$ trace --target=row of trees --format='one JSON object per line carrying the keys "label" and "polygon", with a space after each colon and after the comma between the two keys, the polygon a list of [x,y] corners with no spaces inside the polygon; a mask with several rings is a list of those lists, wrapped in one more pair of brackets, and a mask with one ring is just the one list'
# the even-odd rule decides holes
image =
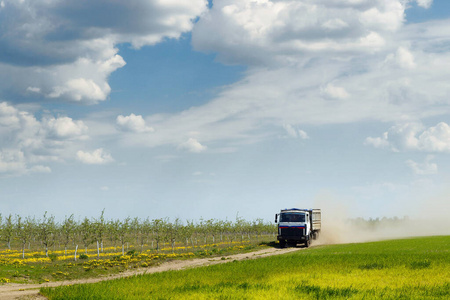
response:
{"label": "row of trees", "polygon": [[76,221],[74,215],[72,215],[59,222],[55,221],[55,217],[45,213],[42,218],[14,216],[10,215],[5,217],[0,216],[0,238],[6,245],[8,249],[20,247],[24,258],[26,248],[39,247],[45,250],[46,257],[50,247],[63,247],[66,254],[70,245],[78,248],[78,244],[82,245],[87,253],[87,248],[96,243],[98,253],[103,252],[105,243],[115,247],[120,244],[124,255],[125,245],[130,242],[140,247],[142,252],[144,245],[151,245],[151,249],[160,250],[162,243],[170,243],[173,252],[177,243],[182,244],[185,248],[198,246],[202,244],[221,242],[232,242],[238,240],[242,241],[253,238],[257,239],[266,234],[274,235],[276,228],[273,224],[267,223],[260,219],[249,222],[238,216],[235,221],[210,219],[206,220],[201,219],[197,222],[191,221],[182,222],[179,218],[171,221],[167,218],[163,219],[151,219],[127,218],[123,220],[115,219],[106,220],[103,211],[98,218],[86,218]]}

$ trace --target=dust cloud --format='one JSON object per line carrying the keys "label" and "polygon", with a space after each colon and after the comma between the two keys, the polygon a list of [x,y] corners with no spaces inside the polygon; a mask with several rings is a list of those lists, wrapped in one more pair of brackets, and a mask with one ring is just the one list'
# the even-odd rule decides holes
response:
{"label": "dust cloud", "polygon": [[322,226],[321,235],[314,245],[325,244],[354,243],[411,237],[441,235],[450,235],[450,197],[450,193],[445,193],[436,197],[431,197],[425,200],[415,199],[411,199],[411,205],[398,212],[398,216],[390,217],[365,218],[357,217],[358,212],[354,212],[355,205],[351,205],[334,197],[330,194],[323,194],[315,199],[315,203],[314,208],[320,208],[322,212]]}

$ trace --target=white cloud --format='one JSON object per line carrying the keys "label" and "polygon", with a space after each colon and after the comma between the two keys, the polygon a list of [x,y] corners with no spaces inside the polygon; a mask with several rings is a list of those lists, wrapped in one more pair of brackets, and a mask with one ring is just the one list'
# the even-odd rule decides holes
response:
{"label": "white cloud", "polygon": [[336,19],[329,20],[322,24],[322,27],[331,30],[338,30],[343,29],[349,26],[346,22],[338,18],[334,18]]}
{"label": "white cloud", "polygon": [[388,148],[390,144],[389,145],[388,136],[388,132],[385,132],[382,137],[378,137],[374,138],[372,137],[368,137],[366,138],[365,143],[367,145],[371,145],[377,148]]}
{"label": "white cloud", "polygon": [[[134,114],[116,117],[116,127],[129,132],[121,133],[120,140],[127,145],[142,145],[150,147],[169,145],[195,151],[203,151],[206,143],[213,151],[235,150],[242,143],[251,143],[279,134],[279,128],[289,123],[293,130],[286,129],[289,134],[304,138],[309,135],[296,130],[306,124],[335,124],[365,121],[378,121],[399,123],[450,113],[450,87],[446,79],[450,68],[450,50],[441,47],[450,41],[450,21],[438,21],[404,25],[405,1],[366,0],[356,1],[327,0],[313,1],[251,1],[219,0],[214,2],[212,9],[201,17],[193,31],[193,43],[197,50],[216,52],[220,60],[232,63],[242,63],[249,66],[242,80],[228,86],[214,99],[203,105],[191,108],[180,113],[144,116]],[[390,144],[396,133],[391,132],[389,138],[380,137],[368,138],[365,142],[377,146],[400,150],[414,146],[416,135],[408,137],[398,133],[398,142]],[[130,132],[145,132],[157,127],[148,140]],[[370,17],[371,13],[383,17],[383,23]],[[75,78],[88,78],[78,74]],[[34,83],[26,86],[37,87]]]}
{"label": "white cloud", "polygon": [[401,68],[407,69],[410,70],[415,68],[416,64],[414,60],[414,56],[409,50],[404,47],[399,47],[396,52],[395,54],[389,54],[386,60],[386,64],[392,61]]}
{"label": "white cloud", "polygon": [[70,117],[62,116],[54,117],[45,113],[43,117],[39,120],[32,114],[18,108],[5,102],[0,102],[0,150],[1,153],[0,172],[7,175],[19,175],[37,172],[46,173],[51,172],[50,167],[44,164],[53,162],[70,160],[75,155],[76,149],[80,147],[84,142],[89,140],[87,124],[80,120],[74,120]]}
{"label": "white cloud", "polygon": [[85,152],[80,150],[76,153],[77,157],[78,160],[86,164],[106,164],[114,161],[114,160],[110,154],[104,151],[104,149],[100,148],[98,149],[97,149],[92,152]]}
{"label": "white cloud", "polygon": [[110,91],[110,87],[104,82],[104,89],[100,88],[100,86],[91,79],[78,78],[76,79],[71,79],[64,83],[64,86],[57,86],[53,87],[52,92],[48,94],[48,98],[61,98],[66,95],[69,95],[70,99],[78,102],[84,99],[94,102],[100,100],[105,100],[107,95]]}
{"label": "white cloud", "polygon": [[[308,1],[240,1],[215,1],[211,10],[201,17],[193,31],[193,45],[198,50],[217,53],[219,60],[231,63],[242,63],[250,66],[242,80],[229,86],[217,97],[208,103],[176,114],[146,116],[142,118],[159,130],[146,140],[128,137],[127,141],[143,144],[151,147],[161,145],[178,145],[185,142],[185,136],[191,136],[212,148],[216,141],[224,141],[229,144],[221,147],[235,147],[242,143],[249,143],[258,141],[274,134],[275,129],[286,124],[299,127],[305,124],[333,124],[357,122],[365,120],[373,121],[394,122],[413,120],[450,113],[450,87],[446,80],[450,66],[450,51],[434,51],[429,45],[450,42],[449,21],[444,21],[404,25],[405,1],[339,1],[325,0],[312,2]],[[388,24],[366,22],[361,19],[372,7],[392,21]],[[380,139],[372,141],[380,145],[388,143]],[[199,132],[198,136],[189,135],[191,131]],[[329,20],[342,20],[332,22],[323,27]],[[328,101],[332,98],[346,101]]]}
{"label": "white cloud", "polygon": [[145,121],[141,115],[136,115],[132,113],[128,116],[119,115],[116,119],[116,122],[120,129],[122,129],[128,131],[136,132],[141,133],[148,132],[152,132],[155,130],[151,127],[147,126]]}
{"label": "white cloud", "polygon": [[300,129],[295,128],[294,126],[289,124],[284,124],[283,127],[286,131],[290,137],[297,138],[305,139],[309,139],[309,138],[308,134],[304,131]]}
{"label": "white cloud", "polygon": [[416,65],[414,61],[414,57],[412,53],[406,49],[402,47],[399,47],[398,51],[397,49],[397,56],[398,64],[402,67],[406,69],[411,69],[415,68]]}
{"label": "white cloud", "polygon": [[332,0],[316,1],[276,1],[262,0],[258,1],[250,0],[223,0],[214,2],[214,6],[202,17],[193,29],[193,44],[195,48],[202,51],[217,53],[220,60],[230,63],[242,63],[248,65],[272,65],[281,63],[304,62],[312,55],[318,52],[336,55],[363,52],[373,52],[385,44],[384,36],[397,31],[401,28],[404,21],[405,1],[395,0],[387,1],[383,0],[365,1],[336,1]]}
{"label": "white cloud", "polygon": [[26,155],[21,150],[17,149],[2,149],[0,152],[0,176],[15,176],[33,173],[50,173],[51,171],[50,167],[41,165],[35,165],[29,166]]}
{"label": "white cloud", "polygon": [[41,91],[41,89],[37,87],[29,87],[25,90],[28,91],[36,93],[40,93]]}
{"label": "white cloud", "polygon": [[304,131],[303,130],[299,130],[298,133],[300,138],[303,139],[309,139],[309,135]]}
{"label": "white cloud", "polygon": [[374,30],[383,30],[394,31],[398,30],[401,26],[404,20],[404,12],[405,8],[404,4],[400,1],[374,1],[374,7],[371,8],[361,13],[359,18],[362,24]]}
{"label": "white cloud", "polygon": [[191,30],[195,18],[201,15],[207,7],[207,2],[203,0],[184,1],[180,0],[166,1],[153,0],[128,2],[123,1],[94,0],[81,2],[74,0],[61,1],[49,0],[37,0],[33,1],[3,1],[0,11],[1,24],[0,33],[0,95],[11,100],[37,101],[48,98],[57,101],[72,101],[86,103],[94,103],[107,99],[111,90],[108,84],[108,78],[111,73],[125,65],[123,58],[117,54],[118,50],[115,45],[122,43],[131,43],[135,48],[158,43],[167,38],[179,38],[182,34]]}
{"label": "white cloud", "polygon": [[208,148],[207,147],[199,143],[196,139],[192,138],[189,138],[187,141],[179,145],[180,150],[181,149],[184,149],[194,153],[199,153],[204,151]]}
{"label": "white cloud", "polygon": [[450,127],[446,122],[442,122],[433,127],[429,128],[420,134],[419,138],[419,148],[425,151],[434,152],[446,152],[450,151]]}
{"label": "white cloud", "polygon": [[438,169],[437,164],[431,162],[431,161],[434,157],[432,155],[428,155],[423,163],[418,163],[412,160],[408,160],[406,161],[406,165],[412,170],[414,174],[421,175],[432,175],[437,173]]}
{"label": "white cloud", "polygon": [[422,7],[424,8],[428,8],[431,7],[431,6],[433,2],[433,0],[416,0],[417,4]]}
{"label": "white cloud", "polygon": [[31,167],[30,171],[34,173],[51,173],[51,168],[47,166],[37,165],[32,167]]}
{"label": "white cloud", "polygon": [[350,96],[346,90],[342,87],[334,86],[334,85],[330,83],[325,87],[324,92],[326,95],[332,98],[339,99],[345,99],[349,97]]}
{"label": "white cloud", "polygon": [[17,151],[10,149],[6,150],[2,150],[0,153],[0,174],[9,173],[25,173],[27,168],[26,167],[24,153],[20,151]]}
{"label": "white cloud", "polygon": [[380,137],[376,138],[368,137],[365,142],[370,145],[381,148],[389,148],[394,151],[402,151],[411,150],[429,152],[450,152],[450,126],[444,122],[440,122],[436,126],[425,129],[421,123],[407,123],[399,125],[396,125],[392,127]]}
{"label": "white cloud", "polygon": [[83,121],[73,121],[73,119],[69,117],[61,117],[55,118],[53,117],[48,119],[44,118],[42,122],[43,123],[43,127],[47,130],[50,137],[70,139],[77,138],[87,138],[85,134],[87,133],[88,128]]}

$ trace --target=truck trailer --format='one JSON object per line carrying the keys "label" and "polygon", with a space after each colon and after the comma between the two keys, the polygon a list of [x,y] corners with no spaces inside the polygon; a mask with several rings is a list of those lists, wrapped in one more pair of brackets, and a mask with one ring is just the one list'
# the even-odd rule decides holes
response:
{"label": "truck trailer", "polygon": [[278,223],[278,232],[277,239],[279,242],[281,248],[287,247],[285,245],[295,246],[300,243],[303,243],[308,248],[312,240],[318,239],[321,229],[321,209],[306,209],[292,208],[290,209],[285,209],[280,211],[280,213],[275,215],[275,223]]}

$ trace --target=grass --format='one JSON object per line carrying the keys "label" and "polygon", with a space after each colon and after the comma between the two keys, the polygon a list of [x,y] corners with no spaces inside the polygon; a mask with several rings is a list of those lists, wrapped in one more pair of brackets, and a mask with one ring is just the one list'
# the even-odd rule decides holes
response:
{"label": "grass", "polygon": [[97,259],[96,249],[89,249],[87,255],[83,251],[77,255],[78,259],[74,261],[73,252],[69,255],[64,255],[64,251],[52,251],[47,259],[44,252],[27,252],[24,260],[20,251],[8,250],[0,251],[0,284],[12,282],[17,283],[39,283],[51,281],[72,280],[119,273],[130,269],[143,268],[159,264],[164,261],[176,259],[185,259],[227,255],[232,254],[246,252],[267,247],[268,243],[252,241],[252,243],[236,244],[232,245],[225,243],[207,244],[187,252],[184,247],[179,247],[178,251],[172,253],[171,249],[163,249],[158,253],[154,250],[150,250],[141,252],[131,247],[127,254],[122,256],[120,252],[111,252],[111,248],[104,253],[100,253],[100,259]]}
{"label": "grass", "polygon": [[135,276],[130,278],[108,281],[92,284],[77,285],[54,288],[42,288],[40,292],[51,299],[375,299],[448,299],[450,295],[450,236],[441,236],[387,241],[368,243],[325,246],[315,247],[289,254],[245,261],[236,261],[225,264],[193,269]]}

